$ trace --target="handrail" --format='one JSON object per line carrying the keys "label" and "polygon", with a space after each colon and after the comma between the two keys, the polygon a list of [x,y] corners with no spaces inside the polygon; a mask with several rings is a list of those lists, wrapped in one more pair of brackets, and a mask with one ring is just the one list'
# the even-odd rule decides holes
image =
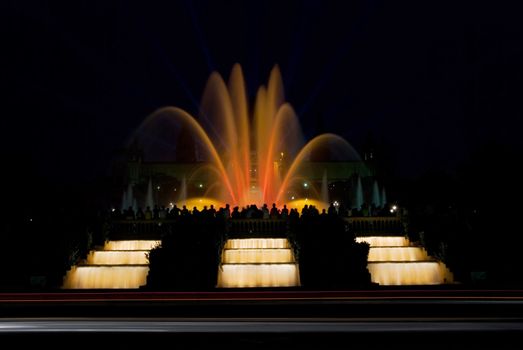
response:
{"label": "handrail", "polygon": [[345,218],[350,230],[357,234],[397,234],[404,233],[404,227],[403,220],[399,217],[383,217],[349,217]]}

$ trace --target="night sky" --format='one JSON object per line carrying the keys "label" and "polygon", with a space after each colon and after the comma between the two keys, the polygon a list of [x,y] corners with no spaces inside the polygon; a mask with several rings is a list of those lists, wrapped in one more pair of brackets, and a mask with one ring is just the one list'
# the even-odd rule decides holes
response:
{"label": "night sky", "polygon": [[54,179],[71,178],[91,179],[107,174],[113,158],[140,123],[158,107],[173,105],[195,114],[209,73],[215,70],[227,78],[234,62],[242,64],[252,104],[257,87],[265,83],[274,64],[279,64],[284,80],[286,99],[296,109],[308,139],[322,132],[337,132],[359,150],[369,136],[385,149],[399,175],[417,175],[434,168],[450,171],[479,146],[491,143],[501,143],[518,150],[522,147],[521,129],[523,85],[523,25],[521,8],[499,2],[413,1],[172,1],[165,2],[91,1],[54,2],[13,0],[1,4],[3,108],[0,153],[7,159],[24,159],[41,175]]}

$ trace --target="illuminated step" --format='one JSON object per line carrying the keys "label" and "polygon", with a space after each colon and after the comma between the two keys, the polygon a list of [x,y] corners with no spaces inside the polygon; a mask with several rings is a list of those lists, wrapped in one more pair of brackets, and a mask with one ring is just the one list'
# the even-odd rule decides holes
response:
{"label": "illuminated step", "polygon": [[102,251],[91,251],[88,255],[86,261],[86,265],[148,265],[148,260],[147,255],[149,252],[149,250],[133,250],[129,251],[119,250],[104,250]]}
{"label": "illuminated step", "polygon": [[420,247],[372,247],[369,249],[368,262],[389,261],[399,262],[400,261],[418,261],[431,260],[427,254],[426,250]]}
{"label": "illuminated step", "polygon": [[290,248],[290,245],[287,239],[283,238],[258,238],[254,239],[228,239],[223,249],[255,249],[276,248],[274,249]]}
{"label": "illuminated step", "polygon": [[406,247],[410,245],[409,241],[406,237],[400,236],[363,236],[356,238],[356,242],[360,243],[364,242],[369,243],[370,247]]}
{"label": "illuminated step", "polygon": [[120,241],[109,241],[105,243],[103,250],[115,251],[116,250],[150,250],[161,244],[161,241],[157,240],[124,240]]}
{"label": "illuminated step", "polygon": [[223,288],[235,288],[258,287],[291,287],[300,285],[299,270],[297,264],[222,264],[218,276],[218,282],[217,286]]}
{"label": "illuminated step", "polygon": [[436,261],[419,261],[415,262],[368,262],[367,267],[371,275],[371,281],[383,285],[432,285],[443,284],[452,282],[452,276],[444,264]]}
{"label": "illuminated step", "polygon": [[66,274],[62,288],[67,289],[127,289],[138,288],[145,285],[146,283],[149,270],[147,254],[153,248],[160,245],[161,241],[155,240],[127,240],[125,241],[110,241],[106,242],[102,250],[94,250],[89,253],[86,259],[85,263],[72,267],[70,271]]}
{"label": "illuminated step", "polygon": [[288,240],[284,238],[257,238],[253,239],[232,239],[227,241],[222,252],[222,263],[219,269],[217,287],[226,288],[273,287],[291,287],[300,285],[299,269],[294,257],[291,247]]}
{"label": "illuminated step", "polygon": [[105,288],[110,289],[125,289],[138,288],[145,285],[149,269],[148,265],[131,265],[109,266],[97,265],[95,266],[75,266],[68,271],[63,288],[68,289],[101,289]]}
{"label": "illuminated step", "polygon": [[291,249],[288,248],[284,249],[277,248],[257,249],[250,249],[225,249],[222,254],[222,263],[227,264],[232,264],[236,263],[238,264],[247,263],[294,263],[295,261]]}
{"label": "illuminated step", "polygon": [[357,242],[365,242],[370,244],[367,267],[371,275],[371,281],[383,285],[433,285],[444,284],[453,282],[453,276],[444,263],[435,259],[428,255],[426,250],[422,247],[413,246],[407,238],[403,236],[363,236],[355,238]]}

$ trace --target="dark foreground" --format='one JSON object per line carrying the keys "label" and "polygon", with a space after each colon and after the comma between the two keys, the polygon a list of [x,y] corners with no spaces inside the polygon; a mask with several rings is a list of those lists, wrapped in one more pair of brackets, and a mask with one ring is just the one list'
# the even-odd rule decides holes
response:
{"label": "dark foreground", "polygon": [[142,340],[157,347],[165,341],[173,348],[180,346],[196,347],[305,348],[317,347],[349,349],[354,347],[377,348],[389,347],[405,349],[448,348],[467,348],[472,345],[492,344],[495,348],[520,349],[523,336],[523,290],[409,290],[305,292],[307,291],[241,291],[190,293],[113,292],[0,293],[0,337],[4,340],[13,340],[20,344],[38,342],[57,344],[66,337],[85,340],[92,345],[108,341],[135,348]]}

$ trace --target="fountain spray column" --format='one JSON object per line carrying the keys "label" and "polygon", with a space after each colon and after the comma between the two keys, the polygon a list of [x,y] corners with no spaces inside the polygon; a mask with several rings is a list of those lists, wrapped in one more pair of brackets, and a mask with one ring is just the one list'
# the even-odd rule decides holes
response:
{"label": "fountain spray column", "polygon": [[328,184],[327,176],[327,172],[326,169],[323,173],[322,177],[321,192],[321,198],[322,202],[328,205],[329,201]]}
{"label": "fountain spray column", "polygon": [[151,211],[154,207],[153,195],[152,180],[153,179],[149,178],[147,190],[146,195],[145,204],[144,208],[150,207]]}
{"label": "fountain spray column", "polygon": [[380,197],[379,188],[377,180],[374,180],[372,190],[372,204],[377,208],[379,208],[381,206],[381,202]]}
{"label": "fountain spray column", "polygon": [[353,204],[353,208],[360,210],[362,209],[363,201],[364,203],[363,194],[363,188],[361,178],[358,174],[355,189],[353,192],[353,197],[354,199]]}

